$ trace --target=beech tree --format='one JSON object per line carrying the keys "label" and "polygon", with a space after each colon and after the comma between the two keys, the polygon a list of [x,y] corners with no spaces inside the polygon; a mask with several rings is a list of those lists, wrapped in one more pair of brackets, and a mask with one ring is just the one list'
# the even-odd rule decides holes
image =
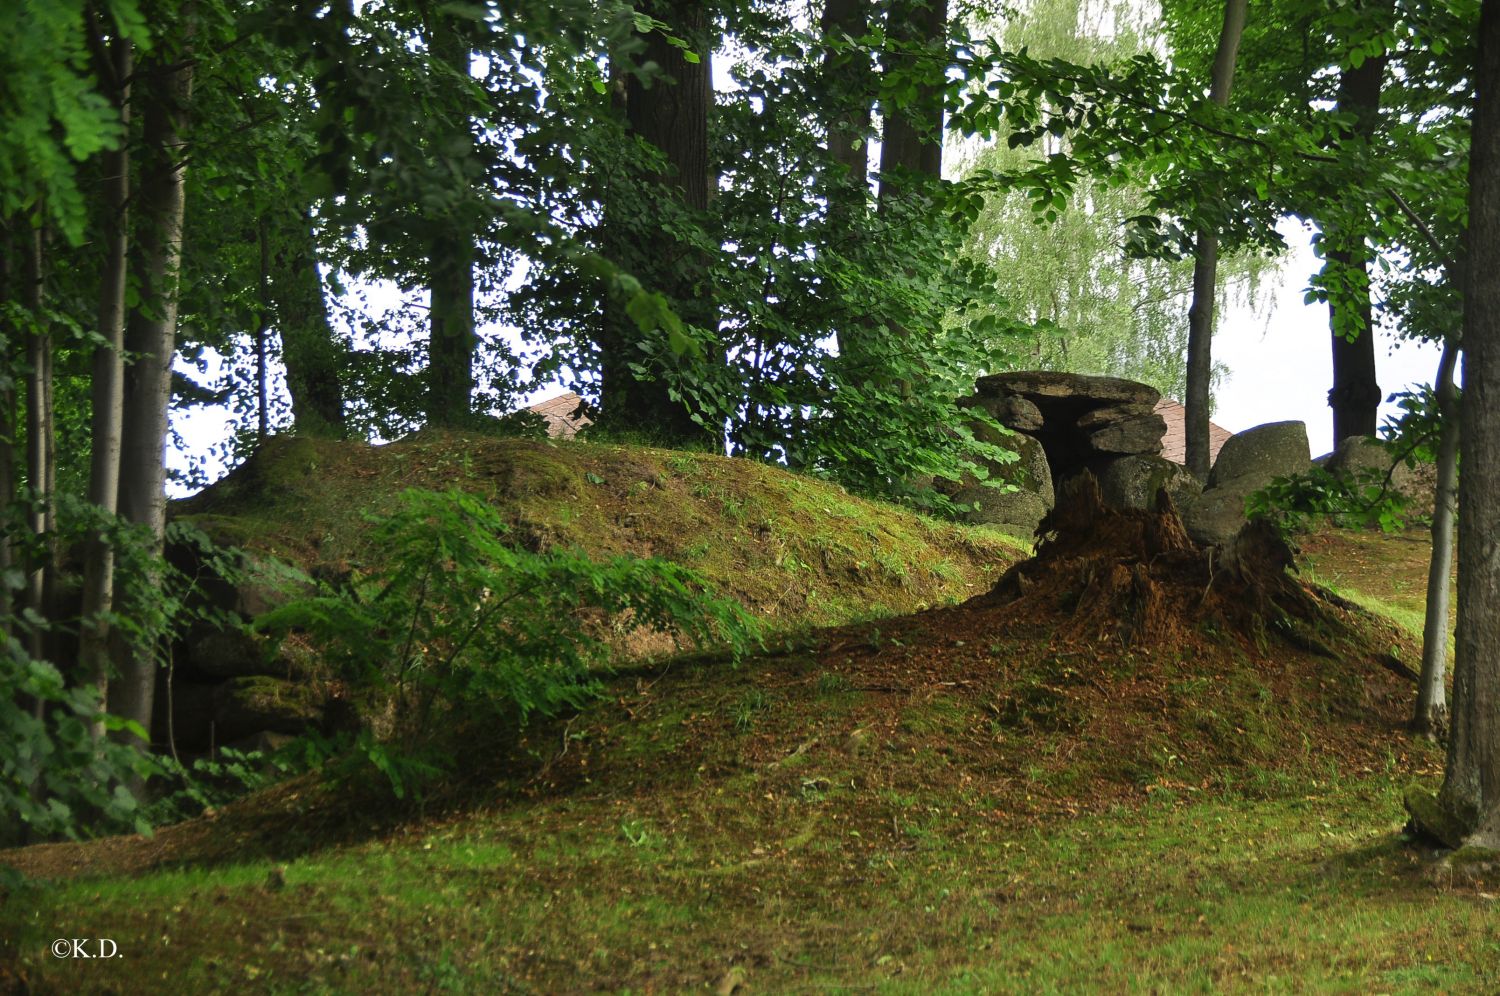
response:
{"label": "beech tree", "polygon": [[[1201,480],[1206,480],[1210,471],[1209,420],[1212,369],[1211,344],[1213,334],[1219,248],[1218,232],[1201,225],[1195,236],[1193,292],[1189,313],[1185,406],[1185,449],[1187,469]],[[1222,107],[1229,103],[1238,49],[1246,18],[1247,0],[1225,0],[1224,17],[1211,76],[1210,100]]]}
{"label": "beech tree", "polygon": [[[693,0],[655,0],[636,9],[681,33],[680,39],[659,28],[646,32],[635,66],[614,69],[617,107],[622,104],[627,136],[638,139],[660,156],[647,178],[653,191],[645,197],[613,187],[604,204],[605,252],[638,280],[674,301],[680,321],[710,332],[716,327],[714,294],[706,281],[706,247],[674,233],[673,216],[705,212],[710,190],[708,139],[709,109],[712,102],[708,10]],[[674,363],[674,356],[642,351],[639,325],[618,293],[607,297],[599,337],[601,367],[600,414],[605,423],[637,429],[678,443],[705,435],[679,392],[666,380],[661,365]],[[647,73],[654,63],[659,74]]]}
{"label": "beech tree", "polygon": [[1500,97],[1500,1],[1484,0],[1481,8],[1475,81],[1476,99],[1469,159],[1468,244],[1463,319],[1463,376],[1462,429],[1464,464],[1459,489],[1458,609],[1452,721],[1444,780],[1438,801],[1468,843],[1500,849],[1500,655],[1500,539],[1493,526],[1500,518]]}

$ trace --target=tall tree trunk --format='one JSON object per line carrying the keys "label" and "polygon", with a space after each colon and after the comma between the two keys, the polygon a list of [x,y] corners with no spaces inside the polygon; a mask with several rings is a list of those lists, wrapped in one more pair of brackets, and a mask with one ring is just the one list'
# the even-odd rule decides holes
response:
{"label": "tall tree trunk", "polygon": [[[871,131],[871,116],[876,80],[870,55],[862,49],[844,50],[845,38],[860,38],[869,32],[869,0],[826,0],[820,26],[826,49],[822,75],[821,111],[831,166],[826,183],[829,244],[850,252],[863,232],[869,196],[869,158],[867,141]],[[851,349],[857,350],[862,331],[870,325],[851,315],[846,326],[836,330],[837,349],[841,357],[849,358]]]}
{"label": "tall tree trunk", "polygon": [[[159,555],[165,528],[165,453],[178,301],[184,206],[183,136],[189,115],[193,68],[187,52],[157,53],[142,83],[145,91],[143,160],[137,201],[136,273],[142,304],[128,316],[126,346],[133,359],[125,371],[119,513],[129,522],[147,526]],[[139,646],[126,651],[110,690],[110,711],[150,731],[156,676],[155,647]]]}
{"label": "tall tree trunk", "polygon": [[[667,163],[663,173],[651,179],[663,186],[662,195],[698,213],[706,210],[709,196],[708,113],[712,98],[708,11],[696,0],[656,0],[636,7],[668,24],[692,46],[700,61],[692,62],[658,30],[647,34],[641,61],[658,63],[663,74],[646,87],[634,74],[626,75],[624,89],[625,114],[628,130],[662,151]],[[652,362],[637,346],[642,336],[618,299],[606,303],[601,332],[601,422],[646,431],[669,443],[703,439],[706,431],[694,421],[685,401],[672,399],[670,383],[648,365],[643,375],[631,368]],[[649,291],[664,293],[684,323],[706,329],[716,328],[716,308],[701,250],[679,240],[661,226],[628,217],[629,209],[606,203],[604,224],[607,252]]]}
{"label": "tall tree trunk", "polygon": [[434,240],[430,252],[429,276],[430,298],[429,387],[428,424],[443,426],[460,425],[469,418],[474,384],[473,363],[476,344],[474,316],[473,238],[466,233],[455,233]]}
{"label": "tall tree trunk", "polygon": [[295,431],[298,435],[325,438],[345,438],[347,429],[341,373],[345,366],[346,350],[329,321],[311,216],[304,209],[278,213],[272,235],[274,246],[271,263],[272,276],[270,289],[292,404]]}
{"label": "tall tree trunk", "polygon": [[[1376,377],[1375,340],[1369,289],[1367,233],[1364,227],[1332,226],[1325,234],[1329,241],[1329,269],[1346,273],[1345,281],[1354,293],[1351,297],[1329,296],[1333,373],[1328,405],[1333,409],[1334,443],[1350,436],[1374,436],[1377,430],[1378,410],[1383,396]],[[1346,137],[1369,141],[1377,128],[1382,80],[1388,57],[1381,55],[1341,72],[1338,93],[1337,111],[1356,115],[1356,123],[1345,133]],[[1357,328],[1359,334],[1351,340],[1348,335]]]}
{"label": "tall tree trunk", "polygon": [[[41,618],[51,620],[51,598],[54,581],[55,473],[53,414],[53,362],[50,324],[43,312],[45,301],[45,231],[39,222],[24,233],[23,303],[34,323],[27,340],[28,368],[26,416],[26,463],[30,502],[29,527],[34,539],[38,541],[39,558],[27,566],[27,606]],[[35,627],[28,637],[28,650],[34,659],[50,659],[48,634]]]}
{"label": "tall tree trunk", "polygon": [[1452,724],[1440,805],[1459,824],[1468,842],[1500,849],[1500,534],[1494,527],[1500,520],[1500,0],[1484,0],[1481,10],[1469,173],[1469,239],[1464,307],[1462,429],[1465,460],[1459,488],[1458,607]]}
{"label": "tall tree trunk", "polygon": [[1447,707],[1444,687],[1457,488],[1457,465],[1460,437],[1459,415],[1454,375],[1460,345],[1456,336],[1445,343],[1437,374],[1436,397],[1440,427],[1436,462],[1437,476],[1431,532],[1432,546],[1426,597],[1423,637],[1423,657],[1412,727],[1415,732],[1434,737],[1441,737],[1447,729]]}
{"label": "tall tree trunk", "polygon": [[[1187,355],[1185,413],[1186,468],[1200,480],[1206,480],[1210,471],[1209,416],[1212,367],[1211,348],[1217,287],[1218,234],[1201,227],[1197,233],[1192,300],[1189,312],[1189,337]],[[1246,18],[1247,0],[1226,0],[1223,21],[1211,75],[1210,100],[1225,107],[1230,97],[1237,53]]]}
{"label": "tall tree trunk", "polygon": [[875,80],[869,54],[863,51],[840,51],[844,37],[859,38],[869,31],[868,0],[826,0],[820,24],[823,37],[829,48],[824,60],[822,103],[829,155],[837,171],[828,184],[829,216],[838,228],[863,214],[868,193],[868,139]]}
{"label": "tall tree trunk", "polygon": [[[105,252],[101,271],[97,331],[102,341],[95,348],[92,364],[89,501],[110,517],[118,511],[122,437],[127,270],[128,262],[128,204],[130,189],[129,125],[130,114],[128,82],[132,69],[132,42],[121,38],[112,44],[105,78],[110,80],[114,103],[128,134],[118,149],[101,156],[102,230],[101,239]],[[84,568],[79,653],[83,679],[99,690],[101,706],[108,698],[110,660],[108,615],[113,607],[114,548],[102,530],[89,536]]]}
{"label": "tall tree trunk", "polygon": [[[914,99],[907,106],[883,108],[884,120],[880,166],[879,206],[886,208],[903,192],[903,175],[914,175],[935,180],[941,177],[944,114],[943,97],[946,81],[935,73],[933,77],[917,86]],[[921,43],[931,48],[940,48],[946,40],[947,0],[897,0],[891,7],[887,24],[887,37],[908,44]],[[910,72],[910,67],[893,61],[885,72]]]}
{"label": "tall tree trunk", "polygon": [[268,342],[272,319],[272,305],[270,289],[270,260],[271,256],[269,228],[266,217],[262,214],[257,220],[257,241],[259,252],[259,262],[257,308],[257,325],[254,341],[254,349],[256,364],[257,444],[263,443],[269,434],[269,395]]}
{"label": "tall tree trunk", "polygon": [[[15,599],[16,590],[10,584],[10,571],[16,563],[12,517],[16,512],[17,485],[14,444],[18,425],[14,381],[9,372],[17,369],[13,348],[19,339],[14,326],[7,322],[0,334],[0,366],[5,372],[0,378],[0,638],[11,636],[12,619],[16,610]],[[13,281],[14,244],[9,219],[0,219],[0,274],[0,303],[11,303],[19,300]]]}
{"label": "tall tree trunk", "polygon": [[[476,345],[474,310],[474,290],[475,236],[457,211],[451,211],[440,219],[429,250],[430,330],[428,368],[429,379],[428,424],[449,426],[461,424],[469,419],[474,385],[473,367]],[[430,19],[429,36],[433,56],[466,79],[470,73],[471,50],[452,15],[440,13]],[[473,145],[467,116],[453,124],[445,146]]]}

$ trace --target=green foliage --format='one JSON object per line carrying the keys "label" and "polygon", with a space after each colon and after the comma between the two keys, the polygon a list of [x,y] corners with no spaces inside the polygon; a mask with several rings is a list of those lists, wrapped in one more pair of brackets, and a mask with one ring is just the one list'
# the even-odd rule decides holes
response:
{"label": "green foliage", "polygon": [[[44,647],[63,645],[76,638],[80,619],[45,619],[27,607],[0,619],[5,646],[0,661],[0,722],[9,734],[0,753],[0,817],[13,818],[34,839],[83,836],[129,829],[147,831],[163,810],[143,810],[130,787],[173,772],[172,766],[141,749],[148,733],[139,726],[105,714],[96,689],[64,671],[58,662],[38,659],[27,649],[35,635]],[[191,576],[161,558],[146,528],[104,515],[98,508],[65,496],[59,507],[57,535],[37,538],[24,529],[7,529],[22,562],[38,562],[48,541],[69,548],[97,534],[115,549],[117,602],[106,620],[118,641],[165,669],[171,642],[195,625],[231,626],[236,623],[202,596],[202,585],[211,577],[231,584],[244,576],[239,552],[214,546],[201,531],[177,522],[168,528],[168,540],[198,566]],[[16,604],[25,578],[13,568],[0,580],[13,594],[7,604]],[[18,514],[24,506],[12,505],[11,514]],[[110,736],[95,738],[96,727]]]}
{"label": "green foliage", "polygon": [[1399,414],[1385,419],[1382,442],[1389,460],[1382,466],[1355,468],[1352,473],[1336,475],[1317,465],[1304,473],[1277,478],[1267,487],[1248,496],[1247,514],[1267,518],[1285,530],[1302,529],[1311,518],[1333,515],[1343,524],[1380,528],[1384,533],[1404,529],[1412,520],[1425,518],[1430,510],[1412,509],[1410,497],[1392,485],[1397,470],[1403,466],[1409,469],[1435,461],[1439,414],[1433,390],[1427,386],[1395,394],[1390,398],[1398,404]]}
{"label": "green foliage", "polygon": [[0,32],[6,40],[0,63],[5,98],[0,103],[0,220],[30,212],[39,226],[45,220],[54,223],[71,244],[84,241],[88,207],[77,172],[79,164],[101,150],[117,147],[126,138],[117,112],[98,86],[90,56],[90,35],[102,29],[143,43],[147,37],[145,21],[135,0],[111,0],[101,5],[75,0],[20,0],[0,6]]}
{"label": "green foliage", "polygon": [[146,819],[153,825],[169,824],[193,817],[300,772],[324,757],[315,744],[298,744],[270,753],[220,748],[210,757],[195,758],[186,764],[172,758],[159,758],[160,780],[155,787],[155,797],[145,810]]}
{"label": "green foliage", "polygon": [[[143,729],[105,715],[95,689],[68,684],[55,665],[29,656],[19,638],[7,636],[0,658],[0,723],[7,732],[0,750],[0,819],[16,831],[23,827],[31,839],[73,838],[128,828],[149,833],[149,824],[128,786],[131,780],[148,777],[160,770],[154,760],[132,743],[119,743],[112,737],[96,739],[91,730],[100,720],[109,733],[124,733],[143,740]],[[6,620],[10,627],[25,631],[42,623],[28,616]]]}
{"label": "green foliage", "polygon": [[[1004,314],[1027,326],[1012,346],[1024,366],[1124,377],[1153,385],[1167,397],[1185,397],[1187,323],[1193,267],[1191,261],[1133,257],[1126,252],[1125,221],[1148,212],[1147,194],[1139,180],[1125,179],[1115,185],[1084,175],[1063,207],[1050,201],[1039,215],[1025,185],[993,189],[986,195],[984,209],[965,235],[964,254],[988,270],[1003,298]],[[1008,48],[1077,62],[1120,63],[1135,55],[1161,47],[1164,43],[1159,26],[1131,23],[1135,5],[1123,2],[1096,7],[1073,0],[1047,0],[991,26]],[[1041,165],[1050,155],[1068,155],[1074,144],[1069,136],[1047,133],[1039,142],[1016,148],[1000,142],[981,150],[965,167],[972,176],[1013,175]],[[1251,291],[1271,263],[1266,257],[1251,253],[1220,260],[1218,291],[1220,310],[1233,287]]]}
{"label": "green foliage", "polygon": [[355,744],[355,752],[384,773],[399,796],[439,770],[438,734],[478,725],[517,730],[533,715],[547,716],[584,704],[597,692],[596,670],[608,662],[602,627],[665,632],[698,647],[726,646],[736,656],[757,642],[755,622],[736,604],[713,597],[693,572],[661,560],[620,557],[598,563],[577,552],[530,553],[507,544],[508,527],[491,506],[467,493],[408,490],[398,512],[375,523],[376,566],[348,589],[294,601],[257,620],[260,629],[276,632],[295,627],[309,631],[360,685],[389,695],[392,720],[379,737],[367,728]]}
{"label": "green foliage", "polygon": [[1362,468],[1352,474],[1336,475],[1318,466],[1306,472],[1276,479],[1265,488],[1251,494],[1247,500],[1247,514],[1252,517],[1267,518],[1285,530],[1302,529],[1314,518],[1333,515],[1347,524],[1377,526],[1383,531],[1392,533],[1407,526],[1409,498],[1391,487],[1389,473],[1373,468]]}

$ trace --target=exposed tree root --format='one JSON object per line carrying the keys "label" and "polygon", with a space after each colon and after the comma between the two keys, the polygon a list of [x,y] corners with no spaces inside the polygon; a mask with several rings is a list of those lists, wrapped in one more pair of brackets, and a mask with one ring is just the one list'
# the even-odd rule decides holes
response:
{"label": "exposed tree root", "polygon": [[990,598],[1019,610],[1034,609],[1039,616],[1060,614],[1066,620],[1060,637],[1079,640],[1115,639],[1126,645],[1172,644],[1187,635],[1186,630],[1233,632],[1260,643],[1272,638],[1324,656],[1335,655],[1334,645],[1350,634],[1342,605],[1292,577],[1294,550],[1269,524],[1248,524],[1228,548],[1202,547],[1189,537],[1167,493],[1159,492],[1152,511],[1118,510],[1105,506],[1096,478],[1085,472],[1065,484],[1056,507],[1038,529],[1044,537],[1034,558],[1016,565],[999,580]]}

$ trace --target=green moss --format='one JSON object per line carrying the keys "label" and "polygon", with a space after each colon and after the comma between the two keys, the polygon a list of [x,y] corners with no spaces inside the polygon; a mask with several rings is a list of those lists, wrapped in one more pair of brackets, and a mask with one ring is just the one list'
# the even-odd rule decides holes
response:
{"label": "green moss", "polygon": [[963,600],[985,591],[1026,549],[1001,533],[932,520],[898,508],[857,498],[836,486],[745,460],[643,447],[506,438],[479,433],[424,432],[386,446],[275,437],[226,480],[173,507],[175,516],[197,522],[228,543],[292,560],[303,569],[356,566],[368,560],[369,515],[391,511],[403,489],[461,487],[498,505],[518,544],[533,549],[578,548],[595,557],[622,555],[659,556],[691,566],[716,588],[782,628],[836,624],[869,616],[874,606],[892,614]]}
{"label": "green moss", "polygon": [[1441,805],[1436,794],[1419,785],[1411,785],[1403,795],[1403,804],[1418,832],[1435,840],[1452,849],[1460,848],[1467,834],[1464,822]]}

